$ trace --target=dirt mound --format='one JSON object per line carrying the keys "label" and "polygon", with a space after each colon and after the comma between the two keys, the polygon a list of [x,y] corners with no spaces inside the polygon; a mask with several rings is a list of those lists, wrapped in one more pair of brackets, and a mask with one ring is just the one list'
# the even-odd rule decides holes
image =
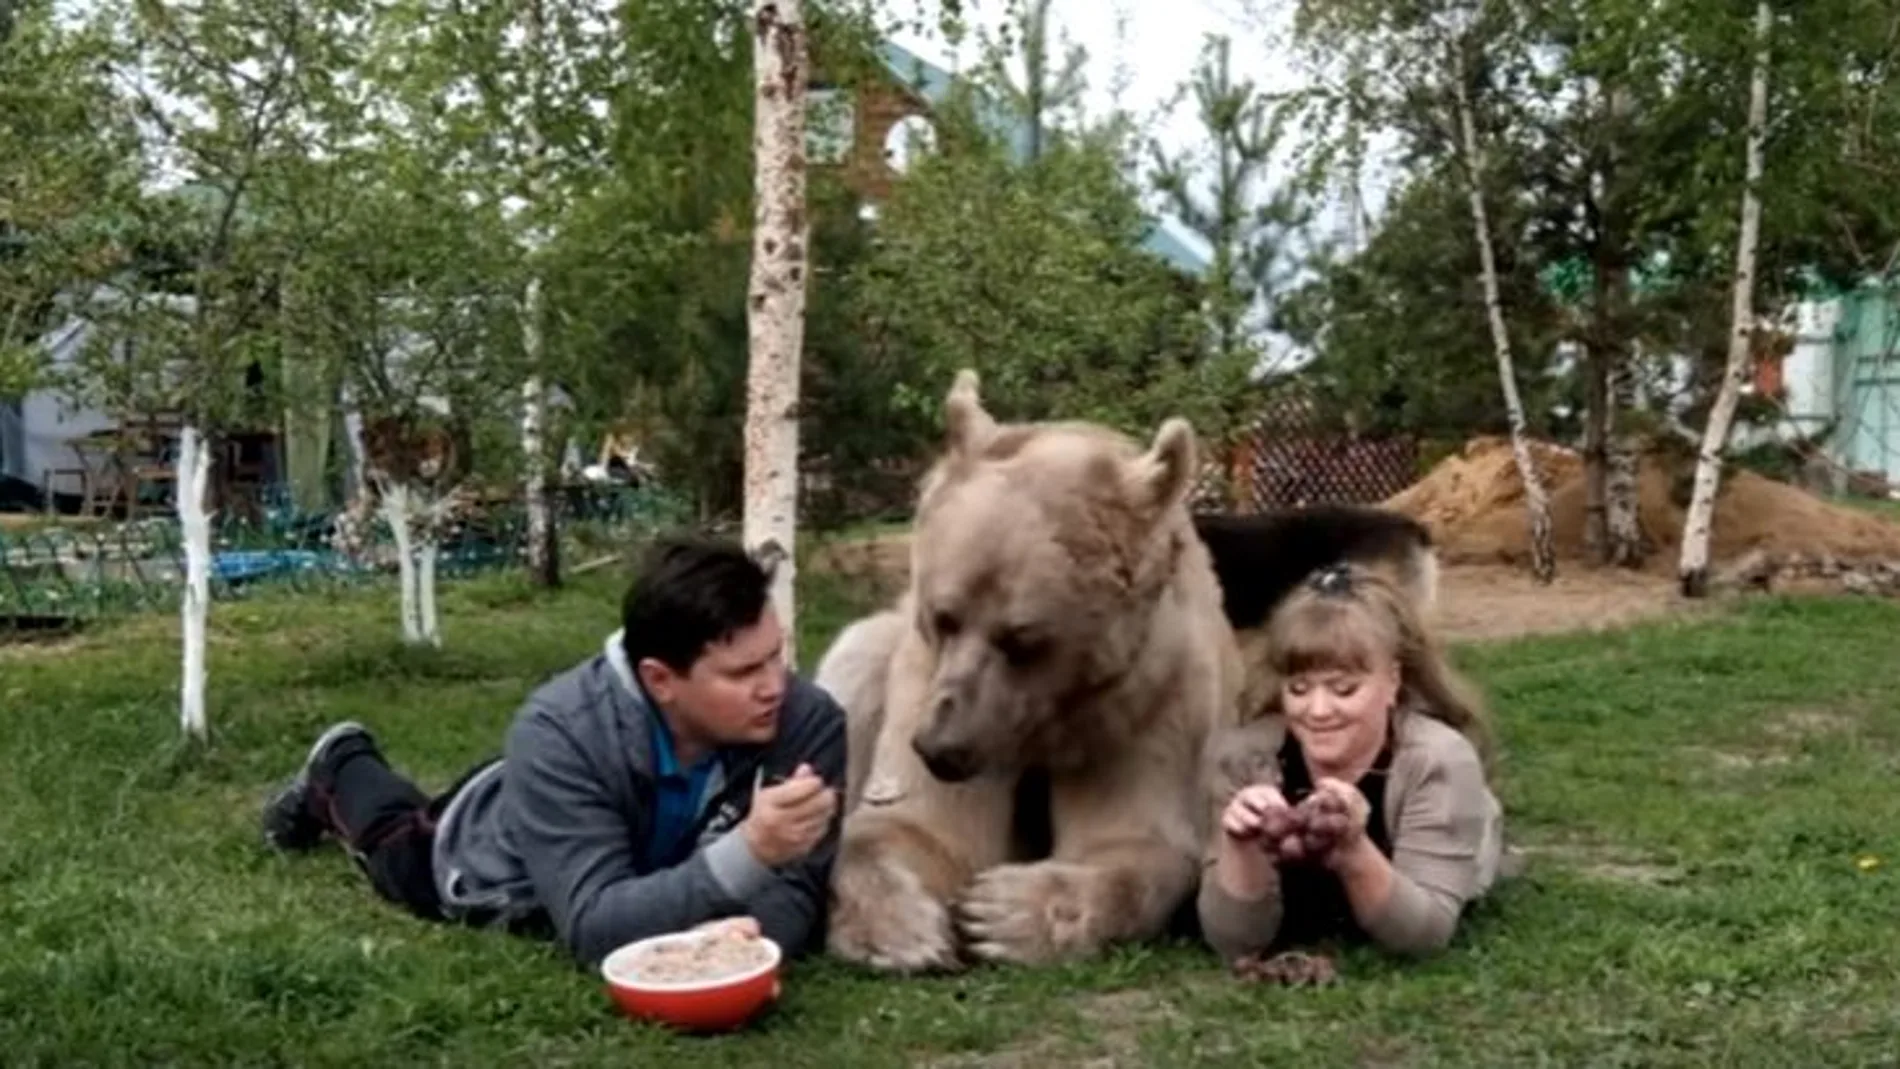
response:
{"label": "dirt mound", "polygon": [[[1718,496],[1711,549],[1712,563],[1719,565],[1753,551],[1834,559],[1844,563],[1900,560],[1900,526],[1860,511],[1827,503],[1801,489],[1733,468],[1725,474]],[[1431,530],[1446,562],[1528,564],[1529,536],[1522,487],[1508,441],[1485,437],[1470,442],[1461,455],[1446,459],[1417,483],[1387,500],[1384,505],[1417,518]],[[1656,571],[1674,572],[1684,511],[1675,494],[1679,465],[1660,455],[1645,456],[1639,466],[1639,523],[1649,550],[1646,561]],[[1579,453],[1559,447],[1541,444],[1535,448],[1550,492],[1554,544],[1559,559],[1587,560],[1584,536],[1587,492]]]}
{"label": "dirt mound", "polygon": [[[1508,440],[1495,437],[1472,438],[1460,454],[1449,457],[1432,469],[1425,477],[1387,500],[1384,504],[1423,522],[1437,537],[1468,525],[1471,520],[1513,510],[1520,515],[1524,490]],[[1578,476],[1582,469],[1581,455],[1569,449],[1535,441],[1530,445],[1548,484],[1553,480],[1560,482]]]}

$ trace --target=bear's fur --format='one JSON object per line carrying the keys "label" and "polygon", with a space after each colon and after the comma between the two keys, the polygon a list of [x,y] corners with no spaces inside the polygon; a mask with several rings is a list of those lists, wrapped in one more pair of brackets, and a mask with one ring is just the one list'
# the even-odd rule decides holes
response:
{"label": "bear's fur", "polygon": [[[833,875],[827,947],[840,957],[887,970],[952,968],[974,959],[1043,964],[1092,956],[1111,943],[1159,935],[1194,892],[1210,816],[1199,775],[1206,741],[1234,719],[1240,682],[1238,651],[1206,549],[1196,534],[1185,502],[1199,470],[1194,433],[1183,419],[1166,420],[1146,450],[1125,436],[1085,423],[998,424],[980,404],[975,373],[963,371],[946,399],[947,448],[920,484],[908,589],[895,607],[853,623],[836,638],[814,675],[849,713],[850,769],[842,840]],[[1018,815],[1018,788],[1030,780],[1046,792],[1046,814]],[[1026,854],[1018,830],[1046,815],[1047,855]]]}

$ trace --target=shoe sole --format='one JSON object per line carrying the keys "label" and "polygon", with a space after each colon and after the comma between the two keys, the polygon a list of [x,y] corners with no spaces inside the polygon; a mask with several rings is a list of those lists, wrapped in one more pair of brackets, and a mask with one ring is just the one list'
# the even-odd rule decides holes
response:
{"label": "shoe sole", "polygon": [[[330,747],[353,735],[360,735],[373,742],[373,737],[364,725],[353,720],[340,722],[325,730],[313,743],[306,755],[305,761],[291,781],[272,794],[266,804],[266,811],[275,810],[290,794],[303,792],[308,788],[310,771]],[[286,849],[272,837],[268,821],[261,834],[267,846],[273,849]]]}

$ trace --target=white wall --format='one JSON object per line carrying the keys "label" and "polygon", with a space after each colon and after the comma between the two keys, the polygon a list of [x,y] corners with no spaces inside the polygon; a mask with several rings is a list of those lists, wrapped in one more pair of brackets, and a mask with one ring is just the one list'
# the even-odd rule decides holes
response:
{"label": "white wall", "polygon": [[[40,388],[21,398],[16,450],[9,448],[3,459],[5,473],[40,488],[76,495],[81,488],[73,476],[56,477],[50,489],[45,484],[47,470],[76,468],[81,461],[71,444],[72,440],[97,431],[114,429],[118,422],[98,409],[76,405],[63,392]],[[93,329],[84,320],[72,319],[41,341],[54,368],[71,366]]]}

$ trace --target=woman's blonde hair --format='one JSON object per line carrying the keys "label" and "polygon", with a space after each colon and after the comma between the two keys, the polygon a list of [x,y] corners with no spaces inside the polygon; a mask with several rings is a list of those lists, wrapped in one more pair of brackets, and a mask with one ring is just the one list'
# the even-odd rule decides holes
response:
{"label": "woman's blonde hair", "polygon": [[[1278,679],[1313,670],[1369,671],[1388,656],[1396,659],[1401,674],[1397,709],[1430,715],[1466,735],[1489,769],[1494,744],[1488,715],[1479,691],[1451,665],[1435,636],[1424,624],[1414,606],[1387,577],[1361,567],[1342,563],[1317,571],[1286,597],[1267,624],[1267,666]],[[1267,713],[1283,713],[1278,685],[1269,692]]]}

